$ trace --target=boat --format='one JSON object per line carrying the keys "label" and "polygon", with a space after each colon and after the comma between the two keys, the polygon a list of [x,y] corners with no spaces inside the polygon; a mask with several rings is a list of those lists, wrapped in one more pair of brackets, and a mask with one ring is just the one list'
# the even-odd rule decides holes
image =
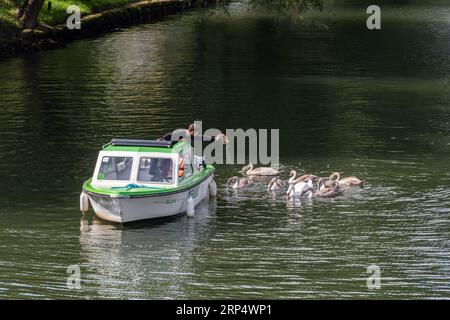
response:
{"label": "boat", "polygon": [[80,210],[85,214],[91,206],[97,217],[111,222],[122,223],[180,215],[185,213],[191,216],[195,214],[195,206],[207,197],[216,195],[217,188],[214,178],[215,168],[211,165],[207,165],[203,158],[194,155],[192,146],[185,141],[168,141],[124,139],[113,139],[108,144],[104,145],[99,152],[93,176],[84,182],[80,199]]}

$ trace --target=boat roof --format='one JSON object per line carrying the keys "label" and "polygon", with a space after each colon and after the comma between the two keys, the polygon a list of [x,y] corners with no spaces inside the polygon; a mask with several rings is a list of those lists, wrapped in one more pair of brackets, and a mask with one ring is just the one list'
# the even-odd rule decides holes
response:
{"label": "boat roof", "polygon": [[102,151],[117,151],[140,152],[155,152],[172,153],[176,153],[180,151],[183,147],[187,145],[187,142],[183,141],[176,141],[154,140],[123,139],[112,139],[109,143],[103,146]]}

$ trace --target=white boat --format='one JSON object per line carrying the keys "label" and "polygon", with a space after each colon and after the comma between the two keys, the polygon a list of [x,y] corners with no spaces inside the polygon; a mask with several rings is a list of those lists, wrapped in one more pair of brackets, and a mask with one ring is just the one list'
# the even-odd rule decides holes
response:
{"label": "white boat", "polygon": [[193,215],[197,204],[210,195],[216,196],[216,185],[213,179],[215,170],[213,166],[205,164],[202,159],[194,155],[191,145],[183,141],[178,142],[145,140],[113,139],[109,144],[105,145],[99,153],[93,176],[83,184],[83,190],[80,197],[80,210],[85,213],[91,205],[95,213],[99,218],[113,222],[122,223],[173,216],[185,213]]}

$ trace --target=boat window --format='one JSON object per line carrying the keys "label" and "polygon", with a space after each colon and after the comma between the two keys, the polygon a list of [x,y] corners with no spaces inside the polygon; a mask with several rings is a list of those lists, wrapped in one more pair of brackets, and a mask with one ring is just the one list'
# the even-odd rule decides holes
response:
{"label": "boat window", "polygon": [[97,178],[99,180],[130,180],[131,171],[134,158],[130,157],[103,156],[99,172]]}
{"label": "boat window", "polygon": [[161,183],[173,183],[173,163],[172,159],[168,158],[141,157],[140,162],[138,176],[138,181],[142,182]]}

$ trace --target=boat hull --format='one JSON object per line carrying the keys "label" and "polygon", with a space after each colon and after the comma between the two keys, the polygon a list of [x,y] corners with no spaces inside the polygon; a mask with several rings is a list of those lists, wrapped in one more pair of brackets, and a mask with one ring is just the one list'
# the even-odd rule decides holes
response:
{"label": "boat hull", "polygon": [[195,206],[209,196],[209,185],[213,179],[213,175],[210,176],[192,188],[174,193],[160,194],[147,196],[143,195],[139,196],[121,197],[106,196],[89,192],[88,195],[91,205],[96,215],[100,218],[111,222],[124,223],[142,220],[153,219],[173,216],[185,213],[187,208],[188,198],[192,197]]}

